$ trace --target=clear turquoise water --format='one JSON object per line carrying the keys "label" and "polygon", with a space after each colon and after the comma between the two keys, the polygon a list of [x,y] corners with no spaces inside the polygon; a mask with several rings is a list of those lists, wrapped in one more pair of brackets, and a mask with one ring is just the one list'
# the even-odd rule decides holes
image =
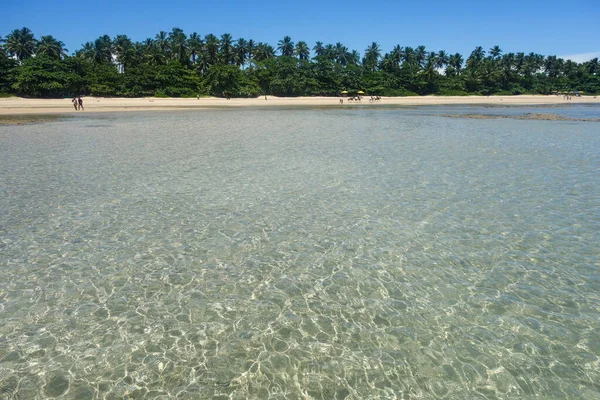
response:
{"label": "clear turquoise water", "polygon": [[[28,399],[58,397],[69,399],[161,398],[390,399],[600,398],[600,123],[453,119],[434,115],[449,113],[447,108],[397,109],[362,109],[344,110],[223,110],[83,116],[55,123],[0,128],[0,398]],[[539,111],[589,117],[600,116],[600,108],[570,108]],[[449,112],[475,113],[487,110],[461,107]],[[495,114],[532,111],[512,108],[494,110]]]}

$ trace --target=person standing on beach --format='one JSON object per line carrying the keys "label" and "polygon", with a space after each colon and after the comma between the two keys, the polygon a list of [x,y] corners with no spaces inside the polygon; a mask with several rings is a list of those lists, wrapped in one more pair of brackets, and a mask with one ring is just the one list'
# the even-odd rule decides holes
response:
{"label": "person standing on beach", "polygon": [[78,97],[77,101],[79,106],[79,108],[82,112],[84,110],[83,103],[83,99],[82,101],[81,97]]}
{"label": "person standing on beach", "polygon": [[72,103],[76,111],[78,110],[78,102],[76,97],[74,96],[72,100]]}

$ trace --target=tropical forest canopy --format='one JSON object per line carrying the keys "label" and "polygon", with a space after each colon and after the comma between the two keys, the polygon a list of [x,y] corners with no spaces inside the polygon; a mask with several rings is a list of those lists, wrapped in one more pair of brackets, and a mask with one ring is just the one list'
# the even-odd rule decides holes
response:
{"label": "tropical forest canopy", "polygon": [[469,55],[449,54],[443,50],[431,51],[424,46],[410,47],[397,45],[385,53],[375,41],[361,53],[347,48],[342,43],[328,44],[317,42],[312,46],[303,41],[294,41],[287,35],[275,45],[241,38],[235,39],[229,34],[202,36],[195,32],[188,35],[177,27],[168,32],[161,31],[153,38],[136,43],[123,34],[112,38],[105,35],[85,44],[70,55],[62,42],[50,35],[37,38],[27,27],[14,30],[0,40],[0,94],[33,97],[67,97],[75,95],[138,97],[151,96],[195,97],[201,95],[244,97],[253,97],[266,94],[281,96],[335,96],[346,90],[351,94],[361,90],[371,95],[398,96],[436,94],[440,95],[495,94],[545,94],[576,91],[592,94],[600,93],[600,66],[597,58],[584,63],[533,53],[504,53],[498,45],[486,51],[478,46]]}

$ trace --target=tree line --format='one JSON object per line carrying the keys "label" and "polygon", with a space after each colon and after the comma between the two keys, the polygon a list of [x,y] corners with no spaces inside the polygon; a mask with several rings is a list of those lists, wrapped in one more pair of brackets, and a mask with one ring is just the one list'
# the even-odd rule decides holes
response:
{"label": "tree line", "polygon": [[597,57],[584,63],[533,53],[504,53],[498,45],[486,50],[477,46],[466,59],[460,53],[448,54],[444,50],[430,51],[424,46],[413,47],[396,45],[386,54],[375,41],[361,53],[349,49],[341,43],[329,44],[317,42],[312,47],[304,41],[295,42],[287,35],[275,47],[270,44],[242,38],[234,39],[228,32],[218,37],[210,33],[203,37],[195,32],[188,35],[176,27],[169,32],[161,31],[153,37],[137,43],[125,35],[102,36],[69,54],[63,42],[49,35],[37,39],[27,27],[11,31],[5,38],[0,37],[0,94],[30,97],[66,97],[76,95],[139,97],[194,97],[202,95],[241,97],[254,97],[265,94],[281,96],[334,96],[345,90],[351,94],[361,90],[371,95],[400,96],[436,94],[441,95],[545,94],[577,91],[592,94],[600,93],[600,65]]}

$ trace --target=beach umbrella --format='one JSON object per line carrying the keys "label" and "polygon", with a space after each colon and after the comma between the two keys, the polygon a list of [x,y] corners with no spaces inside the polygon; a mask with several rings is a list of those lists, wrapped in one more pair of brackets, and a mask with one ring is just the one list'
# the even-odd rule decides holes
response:
{"label": "beach umbrella", "polygon": [[346,94],[349,92],[345,90],[340,92],[342,93],[340,94]]}
{"label": "beach umbrella", "polygon": [[357,91],[358,94],[364,94],[365,92],[361,90]]}

